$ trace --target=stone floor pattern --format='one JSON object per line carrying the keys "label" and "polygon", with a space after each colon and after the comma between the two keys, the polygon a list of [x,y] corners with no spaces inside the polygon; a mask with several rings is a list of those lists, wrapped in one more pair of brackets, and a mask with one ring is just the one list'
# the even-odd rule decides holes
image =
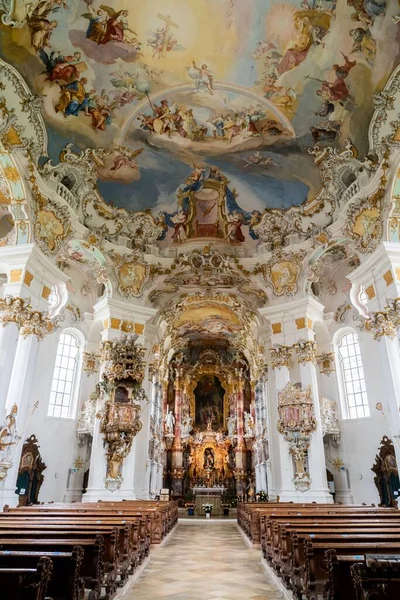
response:
{"label": "stone floor pattern", "polygon": [[123,596],[123,600],[217,600],[274,600],[282,596],[264,570],[260,562],[260,550],[248,548],[237,529],[235,522],[209,523],[203,521],[199,523],[179,524],[168,543],[163,547],[152,550],[150,563],[139,578]]}

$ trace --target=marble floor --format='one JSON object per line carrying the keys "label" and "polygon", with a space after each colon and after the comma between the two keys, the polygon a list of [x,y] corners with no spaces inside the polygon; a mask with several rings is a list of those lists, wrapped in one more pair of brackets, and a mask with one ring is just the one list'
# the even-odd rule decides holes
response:
{"label": "marble floor", "polygon": [[194,523],[180,523],[165,546],[152,549],[150,562],[136,582],[131,585],[122,596],[123,600],[217,600],[274,600],[282,596],[264,570],[260,561],[261,554],[260,549],[249,549],[245,543],[234,522],[230,521],[209,523],[205,521]]}

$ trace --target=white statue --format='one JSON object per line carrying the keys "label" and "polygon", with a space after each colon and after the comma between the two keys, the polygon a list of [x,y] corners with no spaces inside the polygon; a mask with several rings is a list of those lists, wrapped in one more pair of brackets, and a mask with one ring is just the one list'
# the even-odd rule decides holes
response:
{"label": "white statue", "polygon": [[188,438],[192,429],[193,422],[193,418],[189,416],[187,416],[182,419],[181,428],[181,435],[182,439],[184,439]]}
{"label": "white statue", "polygon": [[236,431],[236,418],[235,416],[231,416],[227,418],[228,436],[230,438],[231,438],[235,435]]}
{"label": "white statue", "polygon": [[166,413],[164,421],[165,421],[165,425],[166,433],[173,436],[174,432],[175,418],[173,414],[172,409],[170,412],[167,408],[167,413]]}
{"label": "white statue", "polygon": [[254,434],[254,422],[253,418],[250,413],[245,411],[244,413],[244,417],[245,435],[253,436]]}
{"label": "white statue", "polygon": [[4,425],[0,429],[0,462],[6,462],[10,460],[12,446],[18,442],[20,438],[17,434],[16,429],[16,417],[18,409],[17,405],[13,405],[10,413],[6,417]]}

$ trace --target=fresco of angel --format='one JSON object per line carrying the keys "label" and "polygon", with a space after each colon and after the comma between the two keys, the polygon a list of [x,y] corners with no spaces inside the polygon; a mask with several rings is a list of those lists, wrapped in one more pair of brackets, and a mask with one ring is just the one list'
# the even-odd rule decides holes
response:
{"label": "fresco of angel", "polygon": [[157,59],[164,58],[165,56],[164,52],[168,52],[174,49],[178,43],[172,31],[172,28],[179,29],[179,26],[171,19],[170,15],[164,15],[160,13],[156,16],[165,24],[161,27],[157,27],[155,31],[149,31],[149,37],[147,40],[147,45],[153,48],[153,52],[152,57]]}
{"label": "fresco of angel", "polygon": [[261,166],[265,168],[265,169],[271,166],[279,166],[279,164],[271,158],[259,151],[255,151],[247,157],[241,157],[242,160],[246,162],[245,168],[256,165],[257,166]]}
{"label": "fresco of angel", "polygon": [[[105,5],[101,5],[101,9],[106,12],[108,16],[105,34],[99,43],[101,44],[105,44],[111,41],[115,41],[124,43],[136,44],[137,40],[137,34],[129,27],[127,17],[128,19],[128,11],[126,10],[116,11],[111,7]],[[128,32],[134,35],[133,39],[128,36]]]}
{"label": "fresco of angel", "polygon": [[81,73],[87,68],[86,63],[81,60],[81,52],[77,51],[72,55],[62,55],[60,51],[52,51],[48,54],[42,47],[39,51],[39,55],[46,68],[47,75],[46,80],[51,82],[63,80],[66,83],[79,79]]}
{"label": "fresco of angel", "polygon": [[116,146],[116,148],[119,153],[114,159],[114,163],[110,170],[113,171],[117,171],[124,166],[126,166],[132,169],[136,169],[138,166],[135,159],[143,152],[143,147],[133,151],[128,148],[120,146]]}
{"label": "fresco of angel", "polygon": [[95,10],[89,3],[87,6],[88,12],[81,14],[82,17],[89,20],[89,24],[86,33],[86,38],[91,40],[99,44],[105,35],[106,31],[107,18],[108,16],[106,12],[101,8]]}

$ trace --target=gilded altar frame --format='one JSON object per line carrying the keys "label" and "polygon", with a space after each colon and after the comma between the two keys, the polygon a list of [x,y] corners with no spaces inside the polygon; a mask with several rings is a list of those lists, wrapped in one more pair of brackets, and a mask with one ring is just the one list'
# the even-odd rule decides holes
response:
{"label": "gilded altar frame", "polygon": [[231,374],[228,369],[217,364],[212,364],[208,365],[200,364],[201,365],[196,365],[186,373],[184,388],[184,392],[189,399],[189,414],[195,421],[195,396],[194,391],[200,378],[204,375],[212,375],[218,377],[225,392],[223,402],[223,407],[224,429],[226,429],[226,421],[229,416],[230,408],[230,403],[233,393],[233,383]]}

